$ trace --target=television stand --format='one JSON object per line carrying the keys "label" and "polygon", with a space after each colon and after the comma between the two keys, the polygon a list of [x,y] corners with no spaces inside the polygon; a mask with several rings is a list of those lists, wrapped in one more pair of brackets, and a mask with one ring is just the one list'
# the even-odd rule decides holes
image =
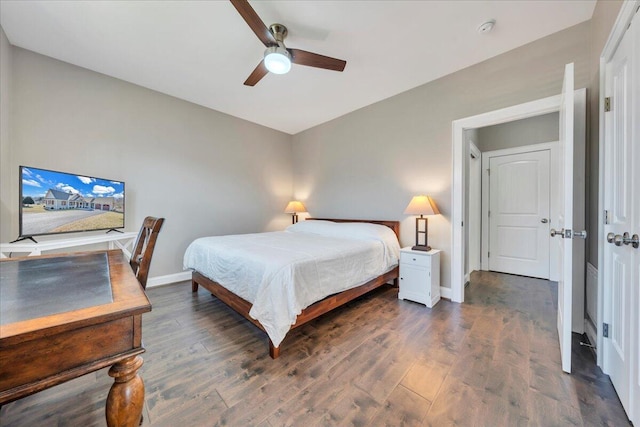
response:
{"label": "television stand", "polygon": [[114,228],[110,228],[112,229],[107,230],[105,234],[107,234],[113,231],[114,232],[115,232],[119,233],[124,234],[124,232],[120,230]]}
{"label": "television stand", "polygon": [[34,238],[30,236],[25,236],[27,237],[20,237],[17,239],[13,241],[9,242],[10,243],[14,243],[26,240],[30,240],[35,243],[37,244],[38,243]]}
{"label": "television stand", "polygon": [[[0,258],[9,258],[13,253],[26,254],[29,256],[36,256],[41,255],[43,251],[71,248],[80,246],[104,243],[108,243],[108,249],[121,249],[126,256],[130,257],[133,244],[138,235],[138,232],[123,232],[116,234],[103,234],[78,237],[68,237],[49,240],[42,240],[38,242],[19,241],[7,243],[0,243]],[[76,250],[67,252],[79,252]]]}

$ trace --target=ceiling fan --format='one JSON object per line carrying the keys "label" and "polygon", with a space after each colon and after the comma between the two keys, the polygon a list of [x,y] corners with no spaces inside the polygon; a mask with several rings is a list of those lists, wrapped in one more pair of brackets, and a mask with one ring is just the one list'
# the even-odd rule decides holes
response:
{"label": "ceiling fan", "polygon": [[286,27],[281,24],[272,24],[268,29],[247,0],[230,0],[233,5],[255,34],[266,47],[263,59],[253,71],[243,85],[253,86],[259,82],[269,71],[278,74],[285,74],[291,69],[291,63],[342,72],[346,65],[345,61],[298,49],[285,48],[284,41],[288,32]]}

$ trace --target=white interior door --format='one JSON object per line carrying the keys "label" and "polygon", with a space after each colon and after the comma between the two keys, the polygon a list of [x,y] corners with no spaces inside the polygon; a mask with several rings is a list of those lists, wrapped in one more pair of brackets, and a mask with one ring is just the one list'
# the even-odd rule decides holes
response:
{"label": "white interior door", "polygon": [[550,210],[549,181],[549,150],[545,150],[502,156],[491,157],[489,163],[489,270],[549,279],[549,214]]}
{"label": "white interior door", "polygon": [[[632,49],[633,57],[634,78],[632,82],[631,117],[636,118],[632,121],[633,161],[633,185],[632,194],[633,200],[632,208],[634,213],[633,218],[634,223],[631,234],[640,236],[640,169],[637,165],[640,165],[640,14],[637,9],[631,26],[628,31],[633,35]],[[634,293],[631,304],[635,309],[635,319],[631,318],[635,330],[632,337],[632,365],[631,412],[629,416],[636,426],[640,426],[640,244],[636,249],[631,244],[628,249],[633,251],[632,270],[632,281]]]}
{"label": "white interior door", "polygon": [[[638,94],[638,89],[633,91],[634,79],[638,80],[638,70],[633,69],[633,30],[637,35],[638,19],[636,15],[611,60],[606,65],[605,94],[610,100],[610,111],[605,114],[604,208],[608,212],[604,232],[606,236],[612,236],[604,246],[603,284],[604,294],[604,316],[606,327],[603,343],[604,370],[609,375],[624,408],[631,418],[632,373],[634,358],[637,370],[637,344],[633,352],[633,312],[637,317],[638,305],[632,306],[633,294],[638,292],[640,270],[637,259],[637,250],[622,241],[625,232],[640,234],[640,225],[638,203],[640,189],[637,172],[640,140],[633,140],[633,122],[638,120],[638,111],[633,112],[633,93]],[[636,382],[640,384],[640,374],[636,374]]]}
{"label": "white interior door", "polygon": [[558,218],[551,221],[554,228],[550,231],[553,237],[562,239],[559,252],[558,275],[558,304],[557,323],[563,371],[571,373],[572,298],[573,268],[572,264],[573,248],[572,230],[573,226],[573,156],[574,110],[574,63],[566,64],[563,84],[560,108],[559,143],[552,148],[552,155],[558,159],[558,182],[554,182],[558,193]]}

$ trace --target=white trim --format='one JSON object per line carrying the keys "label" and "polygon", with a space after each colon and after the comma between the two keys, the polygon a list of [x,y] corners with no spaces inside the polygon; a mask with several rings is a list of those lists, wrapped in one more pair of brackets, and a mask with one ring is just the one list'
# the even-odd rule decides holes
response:
{"label": "white trim", "polygon": [[464,167],[465,163],[464,130],[488,126],[536,116],[559,111],[560,103],[560,94],[545,98],[477,115],[452,121],[452,220],[451,287],[451,300],[460,303],[464,302],[464,236],[462,224],[464,213],[465,190],[464,185],[465,172]]}
{"label": "white trim", "polygon": [[190,271],[181,272],[162,276],[158,276],[151,278],[149,278],[147,284],[147,288],[157,287],[184,281],[190,281],[192,276],[192,272]]}
{"label": "white trim", "polygon": [[475,155],[478,159],[481,157],[482,153],[479,149],[474,143],[475,142],[471,141],[469,143],[469,149],[471,154]]}
{"label": "white trim", "polygon": [[598,349],[598,348],[596,344],[597,340],[597,332],[593,324],[589,320],[585,318],[584,323],[584,329],[587,336],[591,344],[592,345],[596,347],[595,350],[597,353]]}
{"label": "white trim", "polygon": [[452,298],[452,293],[451,288],[443,287],[441,285],[440,290],[441,298],[443,298],[451,300]]}
{"label": "white trim", "polygon": [[488,212],[489,198],[489,171],[488,173],[489,165],[489,158],[483,153],[482,159],[481,172],[481,250],[481,269],[484,271],[489,271],[489,246],[488,242],[489,230]]}
{"label": "white trim", "polygon": [[590,325],[592,326],[584,328],[588,334],[592,329],[593,336],[589,338],[594,346],[597,340],[597,331],[595,327],[595,322],[597,322],[597,311],[598,313],[597,304],[598,303],[597,296],[597,286],[598,269],[587,261],[586,266],[586,300],[589,301],[591,294],[592,288],[595,288],[596,295],[595,300],[596,307],[595,308],[595,313],[589,313],[589,304],[587,304],[587,309],[585,317],[585,326]]}
{"label": "white trim", "polygon": [[[604,114],[600,113],[604,111],[604,104],[606,81],[606,64],[613,56],[629,25],[640,5],[640,0],[624,1],[600,56],[599,73],[600,78],[599,85],[599,104],[598,108],[599,124],[599,169],[598,214],[598,266],[604,265],[604,220],[603,216],[604,208],[604,150],[605,132]],[[604,322],[604,290],[602,285],[604,281],[603,268],[598,268],[598,310],[596,326],[597,332],[597,365],[603,368],[604,362],[602,326]]]}
{"label": "white trim", "polygon": [[465,284],[469,282],[470,282],[470,273],[466,273],[465,276]]}
{"label": "white trim", "polygon": [[[487,256],[490,249],[489,244],[489,221],[488,214],[490,201],[489,198],[489,173],[488,173],[490,158],[495,157],[543,151],[551,151],[552,144],[557,143],[557,141],[551,142],[541,143],[484,152],[482,154],[482,201],[481,225],[482,229],[481,250],[481,265],[482,270],[489,271],[489,260]],[[554,217],[553,210],[550,209],[550,218]],[[553,199],[550,193],[550,206],[551,208]],[[550,259],[554,259],[554,254],[550,254]],[[550,264],[550,274],[551,272],[551,262]]]}
{"label": "white trim", "polygon": [[[469,202],[466,233],[468,234],[467,239],[469,247],[467,252],[468,256],[466,270],[468,275],[475,270],[481,270],[482,250],[481,246],[482,228],[482,190],[481,186],[482,180],[482,153],[472,141],[469,141],[469,150],[470,154],[469,165],[469,189],[470,193],[468,197]],[[465,282],[469,282],[469,277],[467,277]],[[479,188],[480,191],[474,191]]]}
{"label": "white trim", "polygon": [[553,141],[551,142],[540,143],[502,149],[487,151],[482,153],[483,157],[495,157],[526,153],[549,150],[551,149],[553,143],[558,141]]}

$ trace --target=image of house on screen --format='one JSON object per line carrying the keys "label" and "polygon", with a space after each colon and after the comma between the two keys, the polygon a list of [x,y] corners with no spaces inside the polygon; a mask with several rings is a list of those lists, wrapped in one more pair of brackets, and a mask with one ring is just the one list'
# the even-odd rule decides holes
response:
{"label": "image of house on screen", "polygon": [[62,191],[53,189],[49,189],[42,200],[45,210],[83,209],[109,211],[117,210],[116,197],[84,197],[79,194],[69,193]]}

